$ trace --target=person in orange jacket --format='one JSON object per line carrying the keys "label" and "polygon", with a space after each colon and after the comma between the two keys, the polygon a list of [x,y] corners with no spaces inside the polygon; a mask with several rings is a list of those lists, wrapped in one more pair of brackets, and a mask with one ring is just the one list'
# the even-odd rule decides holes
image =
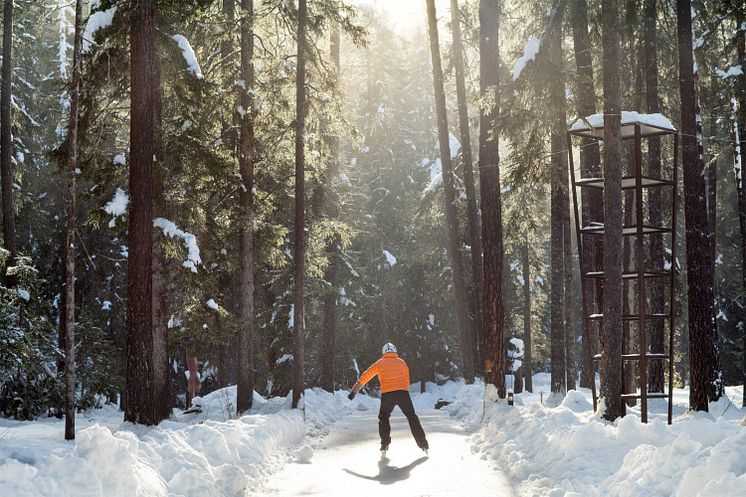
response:
{"label": "person in orange jacket", "polygon": [[377,375],[381,386],[381,404],[379,414],[379,433],[381,441],[381,452],[384,457],[391,441],[389,419],[394,408],[398,405],[408,421],[413,436],[419,448],[427,453],[429,446],[427,439],[419,419],[415,412],[409,392],[410,378],[409,369],[405,361],[398,356],[396,347],[390,343],[386,343],[382,350],[382,357],[366,370],[357,381],[348,397],[351,401],[362,387]]}

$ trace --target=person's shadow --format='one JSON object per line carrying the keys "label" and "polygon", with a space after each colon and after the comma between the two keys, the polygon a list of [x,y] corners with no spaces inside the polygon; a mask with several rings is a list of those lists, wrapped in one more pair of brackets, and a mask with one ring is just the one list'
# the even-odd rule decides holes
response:
{"label": "person's shadow", "polygon": [[344,471],[352,475],[366,480],[377,481],[381,484],[387,485],[408,479],[413,469],[427,460],[429,458],[424,456],[403,467],[389,466],[390,459],[382,457],[378,464],[379,472],[376,476],[369,476],[360,474],[345,468]]}

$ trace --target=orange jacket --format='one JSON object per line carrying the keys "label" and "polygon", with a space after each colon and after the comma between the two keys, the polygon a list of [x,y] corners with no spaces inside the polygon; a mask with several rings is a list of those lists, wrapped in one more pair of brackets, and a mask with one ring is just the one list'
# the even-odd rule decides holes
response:
{"label": "orange jacket", "polygon": [[374,377],[378,375],[381,386],[381,393],[385,393],[393,391],[402,390],[408,391],[410,383],[409,369],[405,361],[400,358],[396,353],[388,352],[372,365],[362,374],[353,388],[356,393],[359,390]]}

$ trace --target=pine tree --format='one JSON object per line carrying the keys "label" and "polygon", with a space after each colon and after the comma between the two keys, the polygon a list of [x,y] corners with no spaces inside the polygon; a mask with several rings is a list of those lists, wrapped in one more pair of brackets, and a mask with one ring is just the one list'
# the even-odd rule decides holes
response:
{"label": "pine tree", "polygon": [[153,76],[156,62],[154,12],[152,0],[136,0],[131,15],[131,106],[130,179],[129,183],[130,199],[129,211],[127,293],[126,392],[125,421],[150,425],[160,421],[154,400],[155,395],[153,377],[154,369],[152,343],[153,336],[152,325],[152,169],[154,149],[154,85]]}
{"label": "pine tree", "polygon": [[[13,152],[12,133],[12,111],[11,107],[12,95],[13,53],[13,27],[14,23],[13,0],[5,0],[3,11],[3,42],[2,85],[0,99],[0,178],[2,193],[3,233],[4,246],[9,252],[9,256],[6,262],[6,267],[15,265],[15,260],[17,256],[14,197],[13,193],[14,169],[12,161]],[[13,286],[14,278],[3,272],[3,276],[11,287]]]}
{"label": "pine tree", "polygon": [[65,261],[65,333],[65,379],[66,393],[65,416],[65,440],[71,440],[75,438],[75,393],[76,388],[75,367],[75,249],[74,237],[76,222],[76,172],[78,156],[78,117],[80,84],[82,32],[82,0],[76,0],[75,15],[75,34],[73,49],[73,64],[70,88],[70,112],[67,137],[67,179],[65,195],[65,203],[66,225],[64,245]]}
{"label": "pine tree", "polygon": [[601,332],[601,383],[600,394],[605,410],[602,417],[611,421],[624,415],[624,405],[621,398],[622,342],[622,217],[618,215],[622,210],[621,177],[622,173],[621,104],[619,72],[620,49],[619,34],[619,14],[617,2],[613,0],[603,0],[602,5],[603,66],[604,122],[604,143],[603,164],[604,194],[603,313],[604,317]]}
{"label": "pine tree", "polygon": [[239,217],[240,259],[239,268],[239,318],[241,322],[241,328],[239,332],[239,350],[237,392],[237,412],[242,413],[251,408],[254,388],[254,307],[253,226],[254,150],[255,146],[254,127],[254,117],[252,96],[255,80],[253,64],[254,40],[253,20],[254,12],[253,0],[242,0],[241,33],[241,79],[245,87],[240,90],[240,105],[247,113],[241,117],[239,141],[239,170],[242,183],[239,194],[240,212]]}
{"label": "pine tree", "polygon": [[713,294],[712,281],[713,262],[709,256],[709,233],[707,217],[705,184],[703,175],[704,165],[697,143],[697,100],[693,69],[691,1],[683,0],[676,4],[679,63],[679,76],[681,105],[682,165],[684,173],[684,200],[686,227],[687,279],[689,338],[689,350],[691,374],[690,409],[708,411],[708,401],[717,400],[721,394],[721,383],[717,337],[712,317]]}
{"label": "pine tree", "polygon": [[438,135],[444,192],[445,211],[448,237],[448,252],[451,263],[452,282],[455,296],[457,320],[461,346],[461,365],[463,375],[467,383],[472,383],[474,379],[473,350],[468,323],[466,296],[463,273],[463,263],[461,257],[461,245],[457,212],[455,202],[456,202],[447,119],[447,112],[438,38],[437,23],[434,0],[426,0],[427,6],[430,45],[433,70],[434,91],[435,97],[438,128]]}
{"label": "pine tree", "polygon": [[479,0],[480,78],[480,93],[483,103],[480,113],[479,160],[482,225],[484,285],[483,290],[483,334],[481,348],[484,364],[485,383],[496,387],[498,396],[505,397],[505,372],[506,362],[503,335],[504,320],[502,286],[503,282],[503,245],[501,192],[500,188],[498,127],[499,111],[499,42],[498,38],[499,4],[497,0]]}
{"label": "pine tree", "polygon": [[298,15],[296,79],[296,111],[295,134],[295,229],[293,315],[294,345],[293,370],[293,385],[292,408],[298,408],[304,389],[304,299],[305,265],[305,168],[304,141],[306,110],[306,89],[307,25],[307,9],[306,0],[299,0]]}
{"label": "pine tree", "polygon": [[[461,32],[461,24],[458,0],[451,0],[451,24],[453,36],[453,61],[455,68],[461,150],[463,164],[464,184],[466,193],[467,205],[468,238],[469,240],[475,303],[475,350],[478,350],[478,342],[481,338],[482,316],[482,287],[483,283],[482,264],[482,246],[478,216],[470,130],[467,101],[465,78],[464,50]],[[476,360],[474,364],[479,364],[480,360]]]}

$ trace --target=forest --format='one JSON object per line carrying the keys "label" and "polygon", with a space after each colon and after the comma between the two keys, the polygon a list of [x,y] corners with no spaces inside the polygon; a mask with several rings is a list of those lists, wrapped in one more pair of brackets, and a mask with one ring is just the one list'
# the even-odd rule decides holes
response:
{"label": "forest", "polygon": [[[254,397],[292,396],[292,407],[303,407],[304,389],[348,390],[386,342],[394,342],[410,364],[412,382],[482,381],[496,398],[533,389],[533,374],[550,373],[552,395],[598,383],[604,418],[612,421],[636,402],[623,393],[689,388],[689,410],[703,410],[746,379],[746,202],[742,181],[742,155],[746,133],[746,4],[734,1],[599,0],[423,0],[417,8],[362,0],[3,0],[1,135],[2,228],[0,312],[0,416],[21,420],[65,416],[68,438],[75,438],[75,413],[112,403],[123,409],[125,421],[151,425],[169,417],[173,408],[190,409],[194,398],[236,384],[236,412],[251,410]],[[636,151],[620,129],[655,115],[671,125],[671,135],[644,141],[641,166],[646,177],[678,178],[671,191],[622,189]],[[631,325],[625,316],[640,305],[670,315],[672,369],[652,359],[642,370],[621,361],[638,342],[664,345],[664,324]],[[641,287],[623,280],[639,259],[676,277]],[[673,227],[651,236],[626,236],[643,204],[650,224]],[[603,178],[603,191],[576,190],[567,169],[571,158],[574,175]],[[584,271],[606,266],[601,290],[584,292]],[[568,142],[567,131],[577,124],[599,129],[601,141],[585,138]],[[578,246],[577,231],[600,221],[603,235]],[[603,312],[599,325],[586,319],[585,298]],[[636,111],[642,120],[625,121],[625,111]]]}

